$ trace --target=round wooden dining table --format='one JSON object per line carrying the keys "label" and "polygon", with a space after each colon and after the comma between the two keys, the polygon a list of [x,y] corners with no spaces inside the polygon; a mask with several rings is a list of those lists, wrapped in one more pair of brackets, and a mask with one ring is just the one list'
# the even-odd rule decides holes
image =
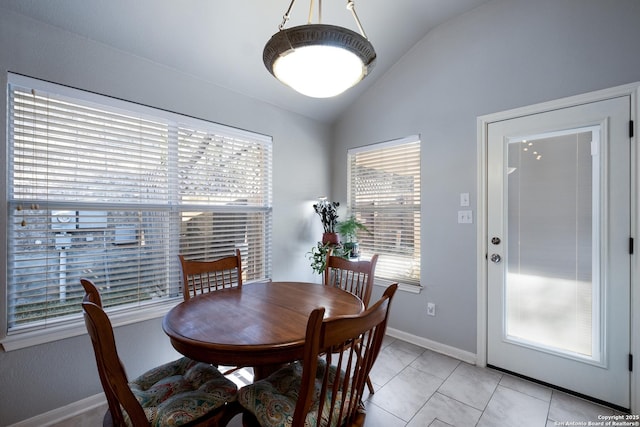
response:
{"label": "round wooden dining table", "polygon": [[171,309],[163,318],[163,328],[175,349],[182,354],[196,360],[218,365],[241,366],[251,366],[254,370],[254,379],[262,378],[284,363],[302,359],[307,320],[314,308],[325,307],[325,317],[357,314],[364,310],[363,302],[355,295],[334,287],[302,282],[261,282],[245,284],[241,287],[229,288],[199,295],[181,303]]}

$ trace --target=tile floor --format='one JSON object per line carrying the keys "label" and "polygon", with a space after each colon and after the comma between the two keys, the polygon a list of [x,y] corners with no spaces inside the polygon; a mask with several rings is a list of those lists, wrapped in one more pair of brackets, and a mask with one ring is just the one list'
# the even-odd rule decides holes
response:
{"label": "tile floor", "polygon": [[[615,415],[619,413],[610,408],[598,405],[573,396],[490,369],[482,369],[403,341],[386,337],[383,348],[371,374],[375,389],[375,394],[368,396],[365,427],[490,427],[494,426],[545,427],[568,425],[588,425],[589,421],[598,422],[598,415]],[[73,427],[100,426],[106,406],[55,425],[55,427]],[[230,422],[229,427],[241,427],[241,419],[239,415]],[[241,373],[236,377],[241,384],[243,380]]]}

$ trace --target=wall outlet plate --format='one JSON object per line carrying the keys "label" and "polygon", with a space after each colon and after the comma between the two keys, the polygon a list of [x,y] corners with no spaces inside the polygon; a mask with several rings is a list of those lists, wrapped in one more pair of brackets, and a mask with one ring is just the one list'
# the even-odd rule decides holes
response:
{"label": "wall outlet plate", "polygon": [[431,316],[435,316],[435,304],[430,302],[427,305],[427,315]]}

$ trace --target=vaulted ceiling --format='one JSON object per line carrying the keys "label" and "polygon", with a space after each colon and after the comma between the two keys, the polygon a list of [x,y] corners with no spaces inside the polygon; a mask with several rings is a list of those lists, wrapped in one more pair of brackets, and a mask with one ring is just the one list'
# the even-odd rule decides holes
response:
{"label": "vaulted ceiling", "polygon": [[[329,99],[313,99],[296,93],[273,78],[262,64],[262,51],[267,41],[276,31],[291,0],[50,0],[0,0],[0,6],[78,35],[163,65],[211,83],[324,122],[332,122],[361,94],[378,80],[406,53],[434,27],[489,0],[355,0],[355,7],[367,35],[377,51],[377,63],[372,73],[357,86],[337,97]],[[323,23],[338,25],[357,31],[353,18],[346,8],[346,0],[324,0],[323,5]],[[309,0],[296,0],[287,27],[306,23],[309,10]]]}

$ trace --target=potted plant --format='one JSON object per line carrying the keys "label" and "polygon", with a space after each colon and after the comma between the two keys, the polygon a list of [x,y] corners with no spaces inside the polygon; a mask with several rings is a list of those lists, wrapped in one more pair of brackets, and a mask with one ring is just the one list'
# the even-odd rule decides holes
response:
{"label": "potted plant", "polygon": [[365,231],[370,233],[366,226],[353,215],[351,215],[348,219],[337,223],[336,229],[337,231],[343,239],[343,252],[345,257],[356,258],[360,255],[359,243],[357,241],[357,235],[358,231]]}
{"label": "potted plant", "polygon": [[322,244],[332,244],[336,245],[340,242],[336,233],[336,226],[338,217],[337,213],[337,209],[339,205],[339,202],[329,202],[325,199],[323,199],[318,203],[313,205],[315,212],[320,216],[324,231],[322,239]]}
{"label": "potted plant", "polygon": [[330,249],[332,245],[328,243],[324,244],[318,241],[317,245],[312,248],[310,252],[307,253],[308,257],[311,262],[311,266],[312,270],[319,274],[322,274],[326,266],[326,262],[327,254]]}

